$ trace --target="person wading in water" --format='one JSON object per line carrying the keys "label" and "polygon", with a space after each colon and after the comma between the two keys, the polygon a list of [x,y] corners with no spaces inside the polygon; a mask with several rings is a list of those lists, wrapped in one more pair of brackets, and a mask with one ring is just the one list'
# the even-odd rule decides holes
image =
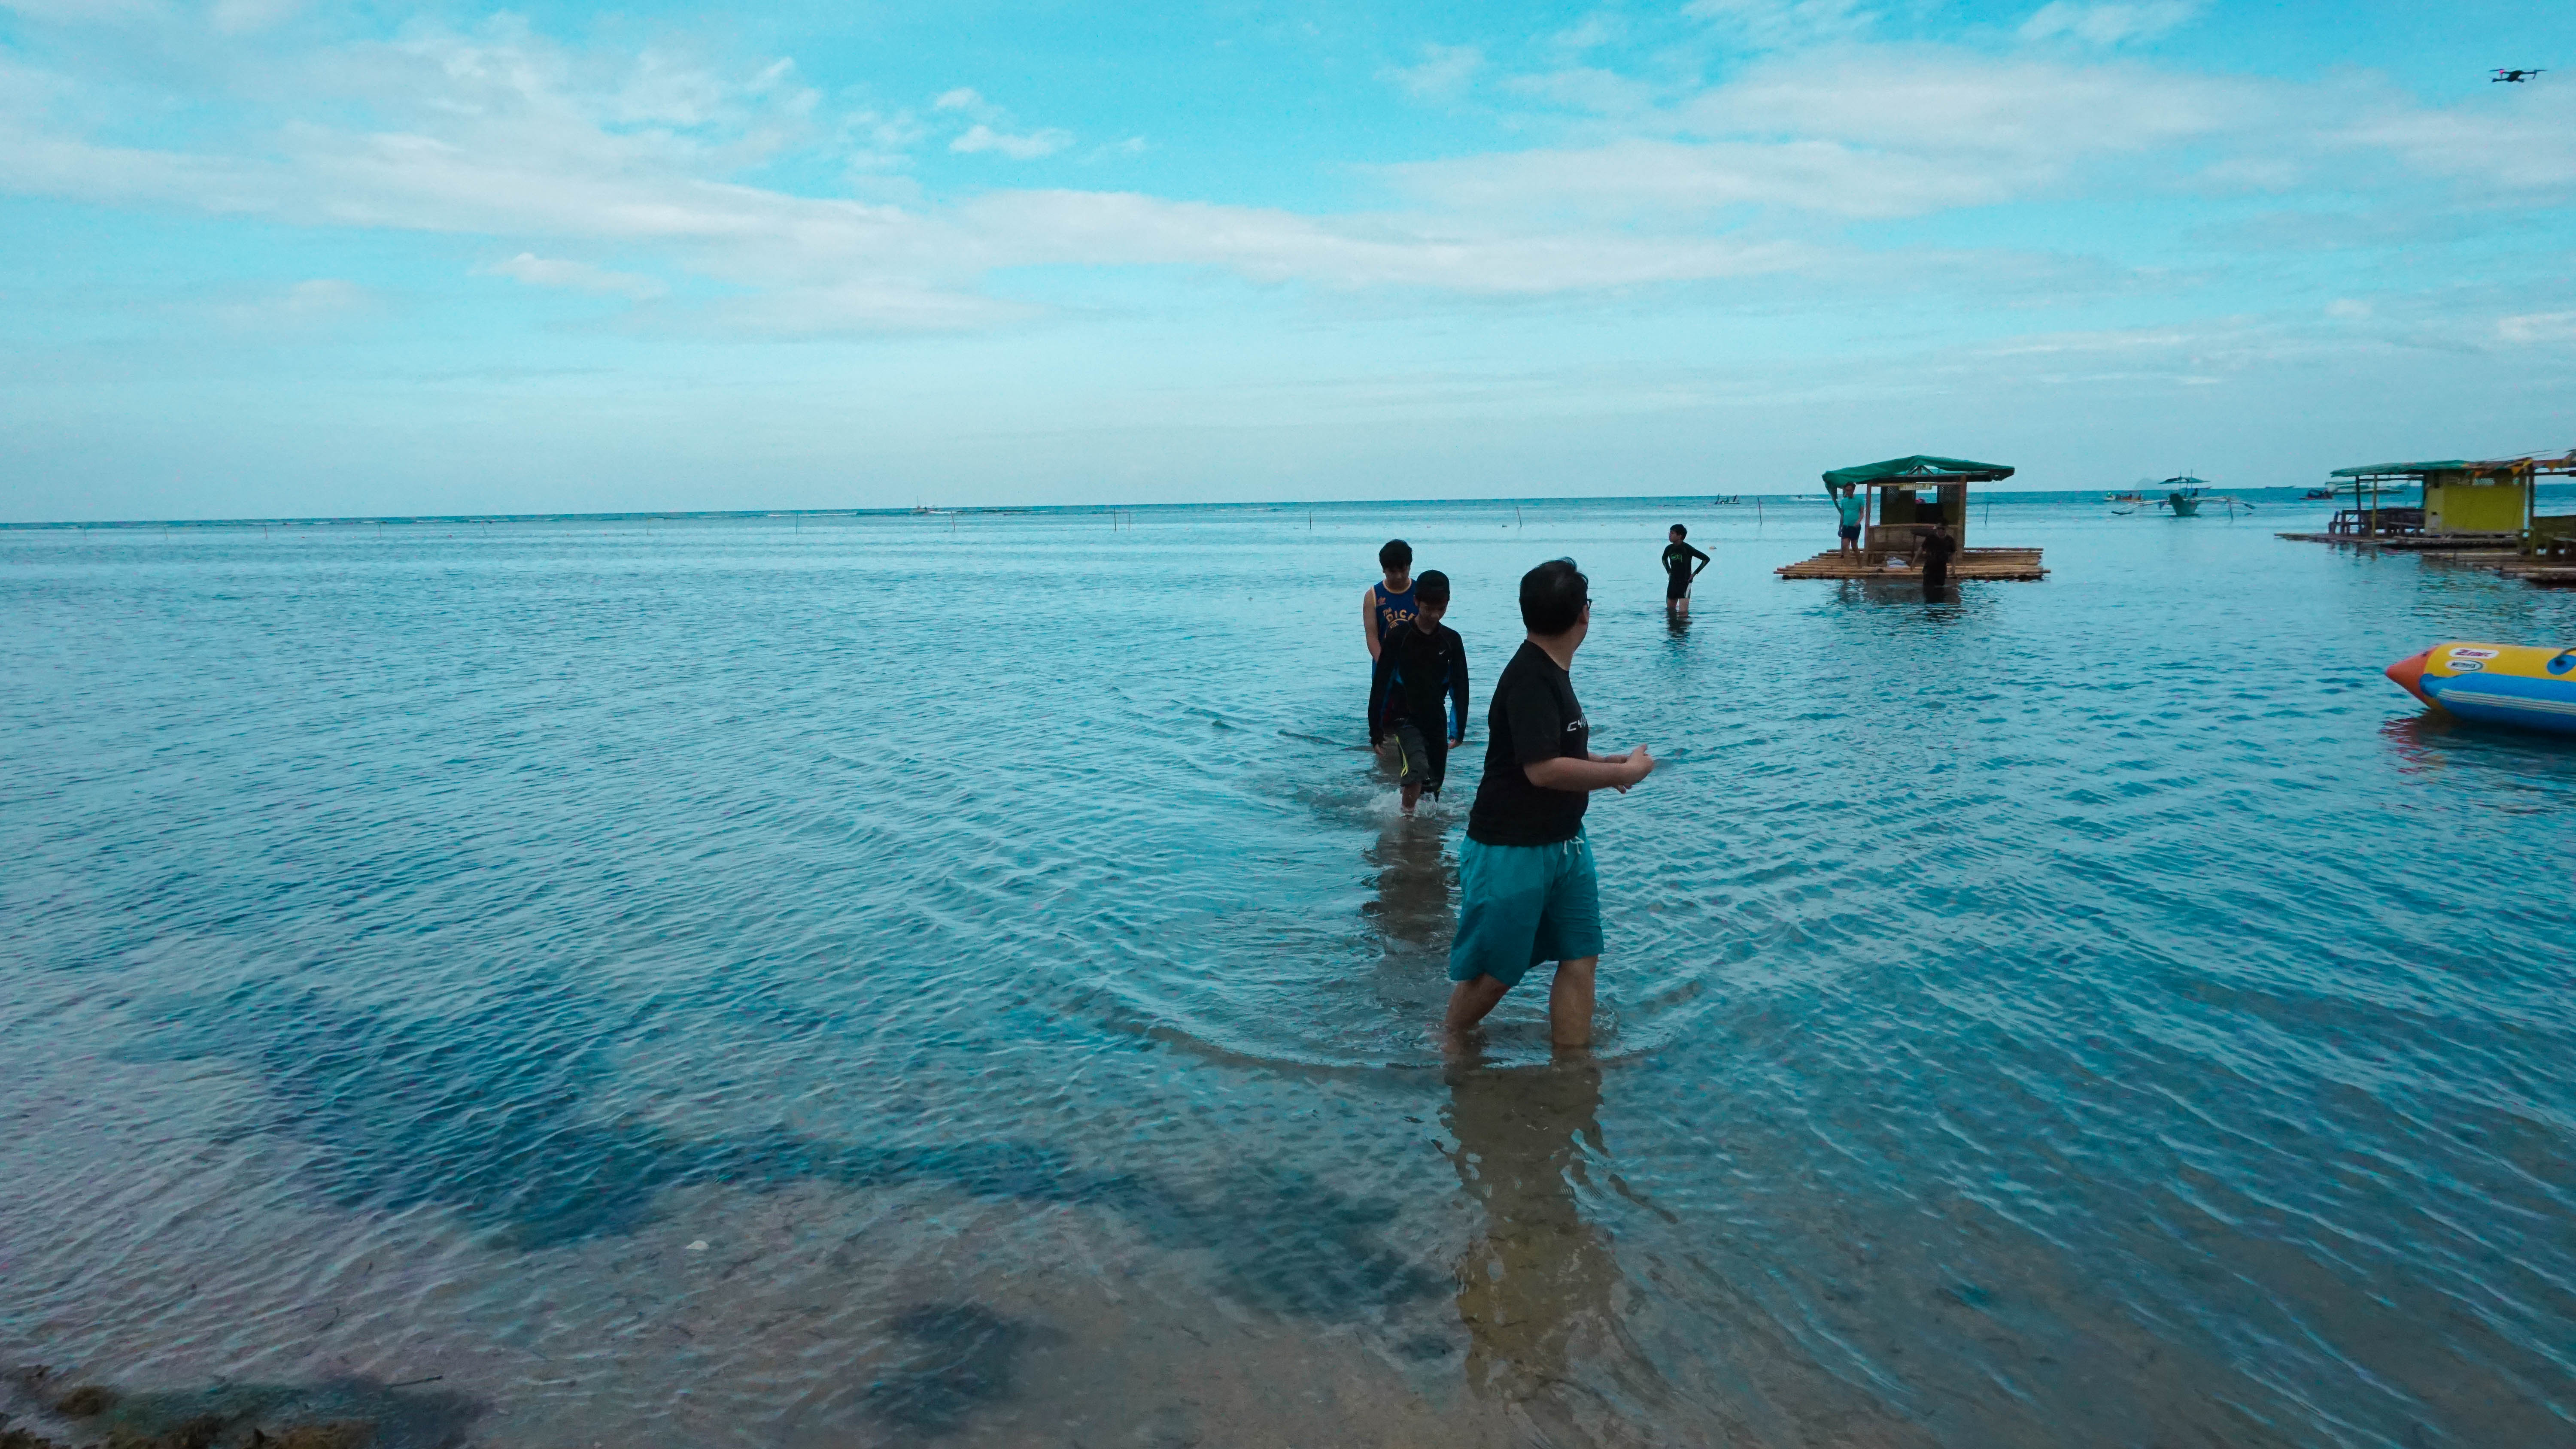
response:
{"label": "person wading in water", "polygon": [[1411,574],[1413,552],[1406,541],[1394,538],[1383,545],[1378,554],[1384,581],[1367,587],[1362,598],[1364,639],[1372,661],[1371,699],[1366,718],[1371,746],[1382,746],[1376,715],[1376,677],[1387,637],[1398,627],[1411,623],[1416,613],[1415,584]]}
{"label": "person wading in water", "polygon": [[[1674,524],[1669,529],[1668,542],[1661,559],[1668,576],[1666,600],[1668,615],[1678,618],[1688,616],[1690,588],[1697,576],[1711,561],[1709,555],[1686,543],[1687,529],[1683,524]],[[1692,567],[1692,560],[1697,560],[1697,568]]]}
{"label": "person wading in water", "polygon": [[1603,942],[1592,851],[1581,830],[1589,793],[1605,788],[1624,792],[1650,774],[1656,763],[1644,745],[1611,757],[1589,752],[1589,728],[1567,670],[1589,631],[1589,582],[1570,559],[1557,559],[1531,570],[1520,583],[1520,607],[1528,637],[1499,677],[1489,712],[1488,746],[1483,773],[1458,858],[1462,903],[1447,972],[1454,985],[1443,1024],[1445,1050],[1468,1051],[1469,1033],[1539,961],[1557,962],[1550,990],[1550,1037],[1558,1048],[1591,1044],[1596,969]]}
{"label": "person wading in water", "polygon": [[1915,552],[1915,560],[1921,568],[1924,593],[1927,600],[1937,599],[1947,587],[1950,562],[1958,547],[1956,540],[1949,532],[1946,521],[1936,521],[1931,532],[1920,537]]}

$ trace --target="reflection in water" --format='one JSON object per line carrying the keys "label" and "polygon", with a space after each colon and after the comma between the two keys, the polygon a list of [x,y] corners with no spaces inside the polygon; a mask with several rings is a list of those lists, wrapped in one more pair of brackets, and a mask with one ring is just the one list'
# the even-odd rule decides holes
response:
{"label": "reflection in water", "polygon": [[1384,948],[1375,971],[1374,989],[1379,1008],[1389,1022],[1435,1023],[1449,988],[1444,967],[1454,925],[1453,892],[1454,866],[1444,855],[1445,823],[1427,799],[1420,815],[1387,820],[1367,858],[1377,867],[1378,899],[1370,904]]}
{"label": "reflection in water", "polygon": [[1454,921],[1451,898],[1452,871],[1444,859],[1444,829],[1437,819],[1418,816],[1391,820],[1382,830],[1374,852],[1375,863],[1379,865],[1377,919],[1389,957],[1437,955],[1445,957]]}
{"label": "reflection in water", "polygon": [[2394,753],[2399,774],[2430,779],[2444,777],[2476,786],[2462,801],[2508,814],[2555,812],[2566,809],[2569,785],[2576,784],[2576,751],[2565,739],[2505,727],[2472,723],[2428,708],[2391,719],[2380,727],[2380,735]]}
{"label": "reflection in water", "polygon": [[1651,1392],[1658,1381],[1622,1328],[1614,1296],[1621,1277],[1608,1234],[1584,1219],[1577,1196],[1590,1157],[1603,1151],[1598,1117],[1601,1073],[1588,1053],[1568,1052],[1546,1067],[1495,1069],[1464,1060],[1449,1069],[1446,1124],[1459,1144],[1453,1160],[1465,1189],[1484,1208],[1484,1231],[1468,1248],[1458,1266],[1458,1310],[1471,1339],[1465,1367],[1473,1391],[1500,1399],[1543,1429],[1618,1442],[1638,1391]]}

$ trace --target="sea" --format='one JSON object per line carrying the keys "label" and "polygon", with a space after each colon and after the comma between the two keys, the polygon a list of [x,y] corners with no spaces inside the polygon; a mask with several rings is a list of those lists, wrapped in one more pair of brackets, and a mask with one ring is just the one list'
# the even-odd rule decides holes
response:
{"label": "sea", "polygon": [[[2192,519],[2113,512],[2100,495],[1976,495],[1967,543],[2045,549],[2045,582],[1968,582],[1938,602],[1910,583],[1781,581],[1772,570],[1832,544],[1825,504],[1774,497],[0,529],[0,1365],[38,1428],[50,1384],[112,1389],[114,1424],[303,1413],[371,1422],[377,1446],[618,1446],[2532,1446],[2576,1444],[2576,742],[2445,723],[2382,677],[2384,665],[2447,638],[2576,646],[2576,597],[2450,562],[2285,541],[2333,506],[2266,489]],[[1491,682],[1519,642],[1518,575],[1562,555],[1587,572],[1596,606],[1572,675],[1600,749],[1649,744],[1662,767],[1589,808],[1607,934],[1594,1050],[1549,1050],[1542,967],[1459,1057],[1434,1037]],[[1364,738],[1360,597],[1390,536],[1451,578],[1476,703],[1445,794],[1409,819]],[[1684,623],[1666,619],[1657,558],[1671,522],[1713,556]]]}

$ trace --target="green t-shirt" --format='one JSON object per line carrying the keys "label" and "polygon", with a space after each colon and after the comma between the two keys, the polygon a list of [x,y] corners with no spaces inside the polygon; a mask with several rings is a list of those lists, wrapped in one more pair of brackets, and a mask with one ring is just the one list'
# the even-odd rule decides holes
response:
{"label": "green t-shirt", "polygon": [[1834,502],[1843,526],[1857,526],[1862,522],[1863,510],[1863,500],[1855,493],[1848,493],[1838,497]]}

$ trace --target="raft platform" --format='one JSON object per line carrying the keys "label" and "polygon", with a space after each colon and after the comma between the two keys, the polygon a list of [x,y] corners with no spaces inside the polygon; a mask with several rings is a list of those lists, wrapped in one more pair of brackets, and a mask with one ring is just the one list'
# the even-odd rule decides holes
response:
{"label": "raft platform", "polygon": [[[1949,577],[1953,580],[2043,581],[2047,576],[2040,549],[1984,548],[1959,550],[1950,561]],[[1919,582],[1922,570],[1909,564],[1889,568],[1885,555],[1860,554],[1849,558],[1836,549],[1806,560],[1785,565],[1774,571],[1783,579],[1875,579]]]}
{"label": "raft platform", "polygon": [[2519,552],[2519,532],[2473,532],[2366,534],[2350,532],[2326,533],[2304,532],[2282,532],[2275,536],[2286,540],[2317,542],[2375,552],[2474,553],[2504,551]]}
{"label": "raft platform", "polygon": [[2013,467],[1923,454],[1824,472],[1829,499],[1839,491],[1853,497],[1866,488],[1855,551],[1848,557],[1840,547],[1774,570],[1781,579],[1807,579],[1920,581],[1922,573],[1911,560],[1925,536],[1947,527],[1956,546],[1949,565],[1950,579],[2039,581],[2047,577],[2039,549],[1966,547],[1969,530],[1968,485],[2011,478]]}

